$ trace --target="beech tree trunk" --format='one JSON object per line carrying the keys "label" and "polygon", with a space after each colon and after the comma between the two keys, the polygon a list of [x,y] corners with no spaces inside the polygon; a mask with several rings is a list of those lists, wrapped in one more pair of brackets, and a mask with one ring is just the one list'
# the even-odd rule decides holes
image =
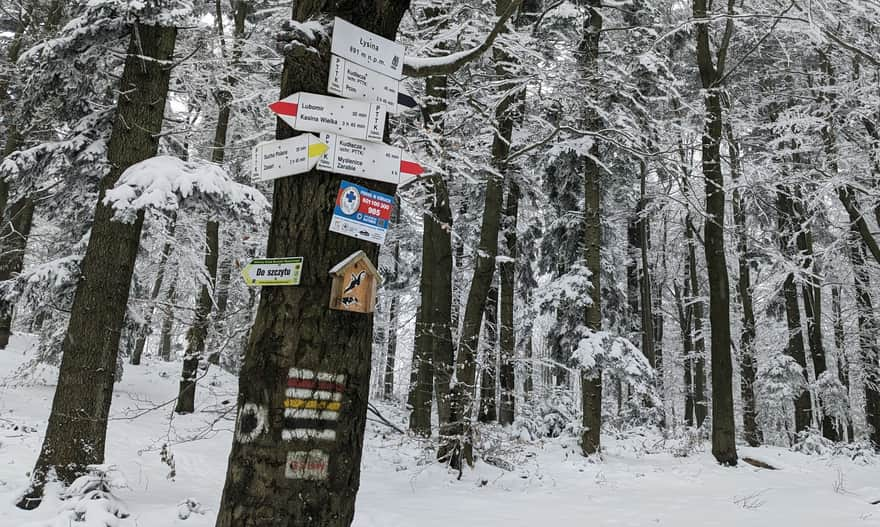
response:
{"label": "beech tree trunk", "polygon": [[63,354],[57,386],[42,449],[32,476],[32,488],[19,503],[20,508],[33,508],[40,504],[43,486],[50,470],[54,470],[60,480],[68,484],[86,471],[86,466],[103,462],[106,432],[119,344],[143,220],[143,212],[139,213],[133,224],[113,221],[113,209],[103,203],[105,192],[114,185],[125,168],[156,155],[171,71],[168,66],[173,54],[177,30],[173,27],[150,26],[136,23],[133,28],[120,86],[116,118],[108,147],[109,174],[102,180],[90,238],[81,267],[81,275],[74,298],[68,330],[62,346]]}
{"label": "beech tree trunk", "polygon": [[694,409],[695,423],[697,427],[702,427],[708,414],[708,406],[709,402],[706,395],[706,388],[705,359],[706,355],[705,342],[705,336],[703,331],[704,311],[704,304],[702,300],[697,272],[696,243],[694,228],[691,219],[690,211],[685,218],[686,223],[685,232],[688,248],[688,269],[690,289],[687,302],[691,309],[690,323],[693,345],[693,373]]}
{"label": "beech tree trunk", "polygon": [[[372,336],[372,316],[328,309],[332,281],[328,270],[360,249],[378,266],[378,245],[327,231],[342,176],[314,170],[306,174],[275,180],[271,223],[266,257],[305,256],[300,286],[264,288],[240,374],[236,430],[216,524],[220,527],[262,527],[268,524],[287,527],[348,527],[352,521],[358,486],[370,383]],[[294,1],[292,18],[299,21],[337,16],[386,38],[394,39],[403,13],[410,7],[407,0],[357,1],[341,3]],[[295,48],[285,59],[281,79],[280,98],[301,91],[325,95],[330,61],[330,41],[317,32],[319,42],[310,42],[312,48]],[[341,396],[340,402],[296,399],[296,385],[324,387]],[[380,192],[394,194],[394,185],[353,179]],[[279,119],[276,137],[282,139],[294,135]],[[332,423],[323,419],[335,412]]]}

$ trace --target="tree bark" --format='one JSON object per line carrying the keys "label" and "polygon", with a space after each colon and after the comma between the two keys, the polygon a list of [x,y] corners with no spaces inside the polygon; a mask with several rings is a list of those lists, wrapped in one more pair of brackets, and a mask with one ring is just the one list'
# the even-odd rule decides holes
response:
{"label": "tree bark", "polygon": [[174,322],[174,305],[177,299],[177,284],[180,270],[176,269],[166,292],[166,299],[163,316],[163,321],[161,327],[159,350],[159,357],[163,360],[167,362],[172,360],[172,333]]}
{"label": "tree bark", "polygon": [[74,299],[69,325],[63,345],[63,355],[58,382],[43,446],[32,477],[32,488],[19,503],[20,508],[33,508],[39,505],[47,475],[53,469],[61,481],[68,483],[86,472],[86,466],[103,462],[107,422],[111,400],[119,343],[143,221],[143,212],[139,213],[133,224],[113,221],[113,209],[103,203],[105,192],[114,185],[125,168],[156,155],[171,71],[167,62],[172,58],[176,37],[176,28],[153,26],[136,23],[133,29],[121,82],[116,118],[108,147],[109,173],[101,182],[98,202],[87,250],[81,265],[81,276]]}
{"label": "tree bark", "polygon": [[640,196],[637,207],[636,214],[637,218],[636,222],[637,234],[639,239],[640,261],[640,270],[639,279],[640,297],[641,333],[642,351],[652,368],[656,370],[657,364],[655,352],[654,333],[654,322],[652,292],[652,280],[648,256],[649,246],[649,219],[646,212],[647,204],[646,188],[647,184],[647,166],[646,162],[640,162]]}
{"label": "tree bark", "polygon": [[[272,217],[267,246],[267,257],[306,256],[300,286],[264,288],[240,374],[236,439],[233,443],[216,526],[221,527],[261,527],[270,524],[288,527],[347,527],[352,522],[358,486],[370,383],[372,319],[369,315],[327,309],[332,283],[328,269],[360,249],[378,266],[378,245],[327,231],[342,176],[314,170],[309,173],[274,181]],[[392,40],[408,4],[408,0],[358,1],[341,3],[293,1],[293,18],[298,21],[336,16]],[[322,37],[309,52],[297,47],[285,58],[281,79],[280,97],[301,91],[325,94],[330,62],[329,40]],[[322,412],[336,412],[335,427],[316,438],[295,421],[304,415],[298,399],[286,397],[289,383],[306,382],[318,375],[342,396],[340,403],[324,405],[312,398],[312,405]],[[393,185],[353,179],[379,191],[394,194]],[[280,139],[294,135],[279,119],[276,136]],[[329,414],[317,413],[318,420]]]}
{"label": "tree bark", "polygon": [[708,402],[705,385],[706,380],[705,367],[706,352],[705,347],[705,336],[703,331],[704,311],[704,306],[701,296],[697,271],[696,246],[697,242],[689,211],[686,217],[685,233],[688,249],[688,270],[690,287],[687,302],[691,308],[690,323],[693,346],[693,375],[694,407],[695,423],[698,428],[702,427],[708,414]]}

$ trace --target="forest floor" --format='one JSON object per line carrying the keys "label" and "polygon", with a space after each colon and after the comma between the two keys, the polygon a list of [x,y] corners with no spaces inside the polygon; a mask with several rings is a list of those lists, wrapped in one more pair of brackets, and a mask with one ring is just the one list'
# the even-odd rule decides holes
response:
{"label": "forest floor", "polygon": [[[775,465],[779,470],[760,469],[744,464],[732,469],[716,466],[707,445],[700,445],[688,457],[675,457],[658,436],[619,433],[617,437],[603,436],[605,451],[602,463],[580,457],[574,438],[527,442],[506,438],[502,429],[492,431],[505,449],[493,452],[495,466],[482,462],[461,476],[429,461],[433,456],[429,444],[403,435],[376,421],[368,422],[361,488],[357,501],[355,527],[544,526],[722,526],[777,527],[880,526],[880,506],[870,503],[880,499],[880,462],[854,461],[842,456],[809,456],[774,447],[742,448],[739,453]],[[126,366],[122,382],[115,387],[107,447],[107,464],[114,465],[127,484],[114,492],[131,514],[118,527],[213,526],[223,485],[232,434],[236,379],[214,368],[198,384],[196,414],[171,418],[179,364],[149,362],[139,367]],[[0,352],[0,527],[65,527],[89,524],[71,523],[63,501],[51,489],[41,507],[29,513],[13,507],[39,451],[51,405],[57,369],[27,366],[33,357],[35,338],[18,336],[7,350]],[[391,405],[379,404],[381,412],[403,429],[403,412]],[[161,460],[162,445],[167,443],[174,460],[175,476],[169,479],[170,466]]]}

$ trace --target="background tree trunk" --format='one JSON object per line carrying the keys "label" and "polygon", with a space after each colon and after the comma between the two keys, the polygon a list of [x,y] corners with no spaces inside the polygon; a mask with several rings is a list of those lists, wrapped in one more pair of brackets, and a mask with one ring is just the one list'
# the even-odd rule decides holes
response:
{"label": "background tree trunk", "polygon": [[500,283],[500,368],[499,366],[500,403],[498,419],[501,425],[509,425],[513,423],[515,415],[515,364],[516,346],[514,320],[514,304],[516,281],[515,275],[518,257],[517,242],[517,222],[520,193],[519,185],[511,180],[508,185],[504,216],[504,227],[507,259],[499,263]]}
{"label": "background tree trunk", "polygon": [[487,297],[484,319],[484,351],[482,365],[482,374],[480,386],[480,404],[478,418],[479,422],[488,423],[497,421],[496,388],[497,381],[498,345],[498,287],[492,286]]}
{"label": "background tree trunk", "polygon": [[[737,465],[732,380],[733,373],[730,346],[729,283],[726,262],[724,235],[725,201],[724,180],[721,165],[720,147],[723,120],[719,83],[724,71],[724,58],[733,26],[733,19],[729,18],[723,40],[718,52],[718,65],[713,64],[708,27],[705,21],[696,23],[697,59],[702,85],[705,90],[705,119],[702,137],[702,165],[705,184],[707,218],[704,224],[704,238],[709,287],[709,313],[711,329],[712,379],[712,452],[717,461],[723,465]],[[707,14],[706,0],[693,0],[693,18],[705,20]],[[728,11],[732,14],[734,0],[729,0]]]}
{"label": "background tree trunk", "polygon": [[[601,272],[601,229],[600,208],[601,198],[599,184],[600,175],[598,144],[594,142],[590,148],[588,156],[584,157],[584,261],[591,274],[590,305],[585,309],[584,318],[586,327],[596,333],[602,329],[600,276]],[[601,443],[602,370],[592,372],[582,371],[580,381],[581,385],[583,414],[581,440],[582,453],[586,456],[599,452]],[[586,91],[595,96],[598,92],[599,46],[603,20],[598,10],[601,4],[600,0],[587,0],[588,15],[583,22],[583,36],[579,46],[580,57],[579,64]],[[599,130],[602,122],[594,108],[588,107],[583,114],[584,130]]]}
{"label": "background tree trunk", "polygon": [[877,343],[878,332],[880,328],[873,306],[869,273],[865,261],[865,253],[863,241],[856,225],[852,225],[849,243],[849,255],[853,270],[854,285],[858,315],[859,343],[861,366],[864,370],[863,379],[865,395],[865,414],[869,440],[873,443],[875,450],[880,451],[880,363],[880,347]]}
{"label": "background tree trunk", "polygon": [[741,398],[743,409],[743,436],[747,443],[754,447],[762,443],[762,434],[756,421],[757,412],[754,388],[757,366],[757,360],[754,348],[755,332],[755,318],[751,285],[751,269],[749,259],[749,249],[747,225],[747,214],[744,201],[739,186],[742,169],[739,144],[729,123],[724,123],[728,142],[731,172],[731,179],[735,185],[732,194],[732,205],[737,245],[739,278],[737,284],[737,290],[743,314],[740,341]]}
{"label": "background tree trunk", "polygon": [[[793,273],[789,273],[784,282],[782,290],[785,302],[786,316],[789,335],[786,351],[798,364],[802,369],[805,381],[808,377],[803,334],[800,319],[800,311],[797,290]],[[784,254],[791,254],[790,240],[794,235],[793,206],[790,190],[780,186],[777,190],[778,229],[780,234],[780,248]],[[795,431],[800,432],[809,428],[812,421],[812,409],[809,392],[805,390],[795,399]]]}
{"label": "background tree trunk", "polygon": [[163,246],[156,276],[150,294],[150,305],[146,313],[142,331],[138,333],[132,354],[130,363],[133,365],[140,365],[147,337],[152,325],[152,321],[156,308],[155,304],[161,290],[168,261],[173,249],[173,245],[172,241],[174,237],[176,226],[176,213],[168,219],[166,227],[166,234],[167,240]]}
{"label": "background tree trunk", "polygon": [[[31,490],[18,505],[25,508],[33,508],[40,503],[43,485],[50,469],[54,469],[59,479],[66,483],[85,473],[86,466],[103,462],[107,421],[111,400],[120,335],[125,314],[143,220],[143,213],[139,213],[134,223],[120,223],[112,219],[114,211],[103,203],[105,192],[114,185],[125,168],[156,155],[171,71],[166,62],[172,58],[177,32],[173,27],[148,26],[140,23],[134,25],[121,81],[117,113],[108,148],[109,174],[101,181],[99,197],[87,250],[81,265],[81,276],[74,299],[69,325],[63,345],[63,357],[49,421],[41,452],[34,470]],[[143,56],[156,60],[142,60]]]}

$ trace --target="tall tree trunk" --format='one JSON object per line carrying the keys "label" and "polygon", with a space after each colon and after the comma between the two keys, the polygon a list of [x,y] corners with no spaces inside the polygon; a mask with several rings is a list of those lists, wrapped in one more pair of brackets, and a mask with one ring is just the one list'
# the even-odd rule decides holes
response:
{"label": "tall tree trunk", "polygon": [[179,274],[179,269],[175,268],[174,273],[167,289],[165,305],[163,312],[163,319],[160,332],[159,357],[164,361],[168,362],[172,360],[172,333],[174,322],[174,306],[177,299],[177,289]]}
{"label": "tall tree trunk", "polygon": [[[805,381],[808,377],[804,341],[800,318],[800,311],[797,290],[793,273],[789,273],[784,282],[782,290],[785,302],[786,316],[789,335],[786,348],[787,352],[798,364],[802,369]],[[790,241],[795,234],[794,208],[789,189],[781,186],[777,189],[776,206],[778,213],[778,228],[780,235],[780,248],[784,254],[791,256]],[[810,427],[812,420],[812,410],[809,392],[804,390],[795,400],[795,431],[800,432]]]}
{"label": "tall tree trunk", "polygon": [[[461,417],[461,425],[459,433],[460,453],[469,465],[473,465],[473,455],[471,422],[473,411],[477,368],[476,357],[486,301],[495,273],[503,195],[503,175],[507,173],[514,118],[511,112],[519,94],[508,92],[495,110],[496,126],[492,147],[492,170],[487,171],[484,207],[478,246],[474,257],[475,267],[467,297],[459,341],[455,383],[453,389],[456,400],[456,414]],[[508,82],[511,75],[509,65],[514,58],[498,45],[493,50],[495,73],[500,82]],[[512,0],[496,0],[496,15],[507,11]],[[453,465],[459,464],[453,460]]]}
{"label": "tall tree trunk", "polygon": [[704,304],[701,296],[697,271],[696,247],[697,243],[690,213],[689,211],[685,219],[685,233],[688,249],[689,296],[687,297],[687,303],[692,309],[690,316],[691,338],[693,342],[693,381],[695,425],[701,428],[708,414],[708,403],[705,384],[706,379],[705,368],[705,336],[703,331],[704,311]]}
{"label": "tall tree trunk", "polygon": [[[831,290],[832,319],[834,334],[835,349],[837,357],[837,362],[838,376],[841,383],[845,390],[848,400],[851,400],[850,365],[846,352],[845,339],[841,300],[841,291],[840,286],[834,285]],[[852,413],[852,407],[850,404],[848,417],[846,424],[846,437],[849,442],[854,441],[854,435]],[[848,243],[852,243],[851,239]]]}
{"label": "tall tree trunk", "polygon": [[[314,170],[306,174],[275,180],[271,223],[266,251],[268,257],[306,256],[300,286],[264,288],[240,375],[236,431],[217,519],[216,527],[258,527],[271,522],[288,527],[348,527],[352,521],[358,487],[370,384],[372,336],[372,316],[328,309],[332,281],[327,270],[360,249],[378,266],[378,245],[326,231],[342,176]],[[337,15],[367,30],[393,40],[409,2],[405,0],[359,0],[350,2],[293,2],[293,19],[300,22]],[[281,79],[281,98],[300,91],[325,94],[330,62],[329,42],[319,36],[320,42],[306,52],[295,50],[285,58]],[[308,401],[287,396],[289,384],[323,383],[342,397],[340,402]],[[394,185],[357,180],[381,192],[394,194]],[[276,134],[279,140],[294,135],[280,120]],[[309,430],[324,426],[325,432],[317,435]]]}
{"label": "tall tree trunk", "polygon": [[176,213],[168,219],[166,227],[166,235],[167,239],[163,247],[161,254],[157,272],[150,294],[150,305],[146,313],[143,325],[143,330],[139,332],[136,338],[134,349],[132,353],[130,363],[133,365],[140,365],[147,337],[151,327],[153,318],[156,308],[156,301],[161,290],[168,260],[172,252],[174,246],[172,242],[176,228]]}
{"label": "tall tree trunk", "polygon": [[[819,271],[814,255],[812,231],[805,216],[803,199],[799,196],[794,203],[798,231],[796,239],[802,267],[805,276],[801,284],[802,295],[804,300],[804,312],[809,346],[815,374],[817,379],[826,372],[827,367],[822,334],[821,299],[821,283],[818,275]],[[839,439],[836,427],[831,416],[823,409],[821,413],[822,421],[821,425],[823,437],[835,441]],[[821,398],[817,396],[816,407],[821,409]]]}
{"label": "tall tree trunk", "polygon": [[496,388],[497,381],[498,345],[498,287],[492,286],[487,297],[484,319],[484,329],[485,333],[484,344],[484,351],[480,389],[480,405],[478,415],[478,421],[485,423],[497,421]]}
{"label": "tall tree trunk", "polygon": [[[595,333],[602,330],[600,277],[601,271],[601,232],[600,205],[601,199],[599,185],[600,173],[598,144],[594,142],[590,147],[589,155],[584,157],[584,258],[586,266],[591,274],[590,305],[585,308],[584,319],[586,327]],[[582,370],[580,378],[583,410],[581,441],[582,454],[587,456],[599,452],[601,444],[602,371],[598,368],[594,371]],[[583,36],[579,46],[579,67],[587,93],[591,96],[598,96],[599,49],[603,20],[599,10],[601,0],[585,0],[588,14],[583,23]],[[601,119],[594,108],[588,107],[582,116],[584,129],[593,131],[601,129]]]}
{"label": "tall tree trunk", "polygon": [[684,292],[676,281],[673,286],[676,301],[679,326],[682,337],[683,348],[682,353],[683,357],[684,397],[685,401],[684,412],[684,423],[688,426],[694,426],[695,397],[694,392],[694,346],[691,328],[693,317],[692,306],[685,301],[689,296],[689,273],[685,273]]}
{"label": "tall tree trunk", "polygon": [[[707,218],[704,224],[704,238],[709,288],[709,315],[711,328],[712,386],[712,452],[719,464],[732,466],[737,464],[732,379],[733,375],[730,340],[729,288],[724,239],[725,194],[720,152],[723,119],[720,94],[727,48],[733,29],[733,18],[728,20],[721,46],[718,51],[717,66],[713,61],[708,26],[706,0],[693,0],[693,17],[703,22],[696,22],[697,62],[704,91],[705,119],[702,140],[702,166],[705,183],[706,209]],[[734,0],[728,0],[728,11],[732,16]]]}
{"label": "tall tree trunk", "polygon": [[103,462],[108,413],[110,407],[120,335],[125,314],[143,220],[142,211],[131,224],[113,221],[114,210],[103,203],[105,192],[114,185],[125,169],[156,154],[171,70],[167,65],[172,57],[177,33],[176,28],[144,25],[136,22],[133,29],[121,82],[116,117],[108,147],[109,173],[101,182],[98,202],[87,250],[81,265],[81,275],[74,298],[68,330],[62,346],[63,356],[52,408],[42,449],[33,473],[31,489],[19,503],[20,508],[33,508],[39,505],[47,475],[53,469],[61,481],[68,483],[86,472],[86,466]]}
{"label": "tall tree trunk", "polygon": [[757,359],[754,347],[756,332],[756,326],[751,285],[751,265],[748,258],[749,250],[746,207],[739,187],[741,172],[741,154],[738,140],[733,134],[733,128],[728,121],[725,126],[729,149],[731,176],[734,186],[732,194],[732,204],[737,245],[739,276],[737,290],[743,314],[740,344],[741,397],[743,409],[743,437],[750,446],[759,446],[762,441],[762,434],[756,421],[757,412],[754,388],[757,366]]}
{"label": "tall tree trunk", "polygon": [[500,282],[500,368],[499,372],[500,402],[498,419],[501,425],[509,425],[513,423],[515,415],[515,361],[516,349],[514,319],[514,304],[516,281],[516,267],[518,258],[517,241],[517,224],[520,193],[519,185],[511,180],[508,185],[504,216],[504,227],[507,258],[499,264]]}
{"label": "tall tree trunk", "polygon": [[876,450],[880,452],[880,347],[877,340],[880,327],[870,294],[871,288],[869,271],[865,263],[864,244],[857,227],[853,225],[848,243],[850,260],[853,268],[854,286],[858,316],[859,344],[861,363],[864,372],[863,377],[865,396],[865,414],[869,437]]}
{"label": "tall tree trunk", "polygon": [[187,348],[185,352],[175,412],[181,414],[186,414],[194,412],[196,378],[208,331],[209,317],[213,304],[213,281],[217,271],[219,244],[219,223],[215,221],[208,221],[207,226],[205,256],[204,261],[208,282],[202,285],[196,307],[195,317],[187,335]]}
{"label": "tall tree trunk", "polygon": [[654,322],[652,292],[652,281],[648,256],[649,248],[649,219],[647,215],[647,166],[646,162],[640,162],[640,196],[636,211],[637,221],[636,225],[640,252],[640,274],[639,279],[640,297],[641,333],[642,351],[652,368],[657,367],[654,342]]}

